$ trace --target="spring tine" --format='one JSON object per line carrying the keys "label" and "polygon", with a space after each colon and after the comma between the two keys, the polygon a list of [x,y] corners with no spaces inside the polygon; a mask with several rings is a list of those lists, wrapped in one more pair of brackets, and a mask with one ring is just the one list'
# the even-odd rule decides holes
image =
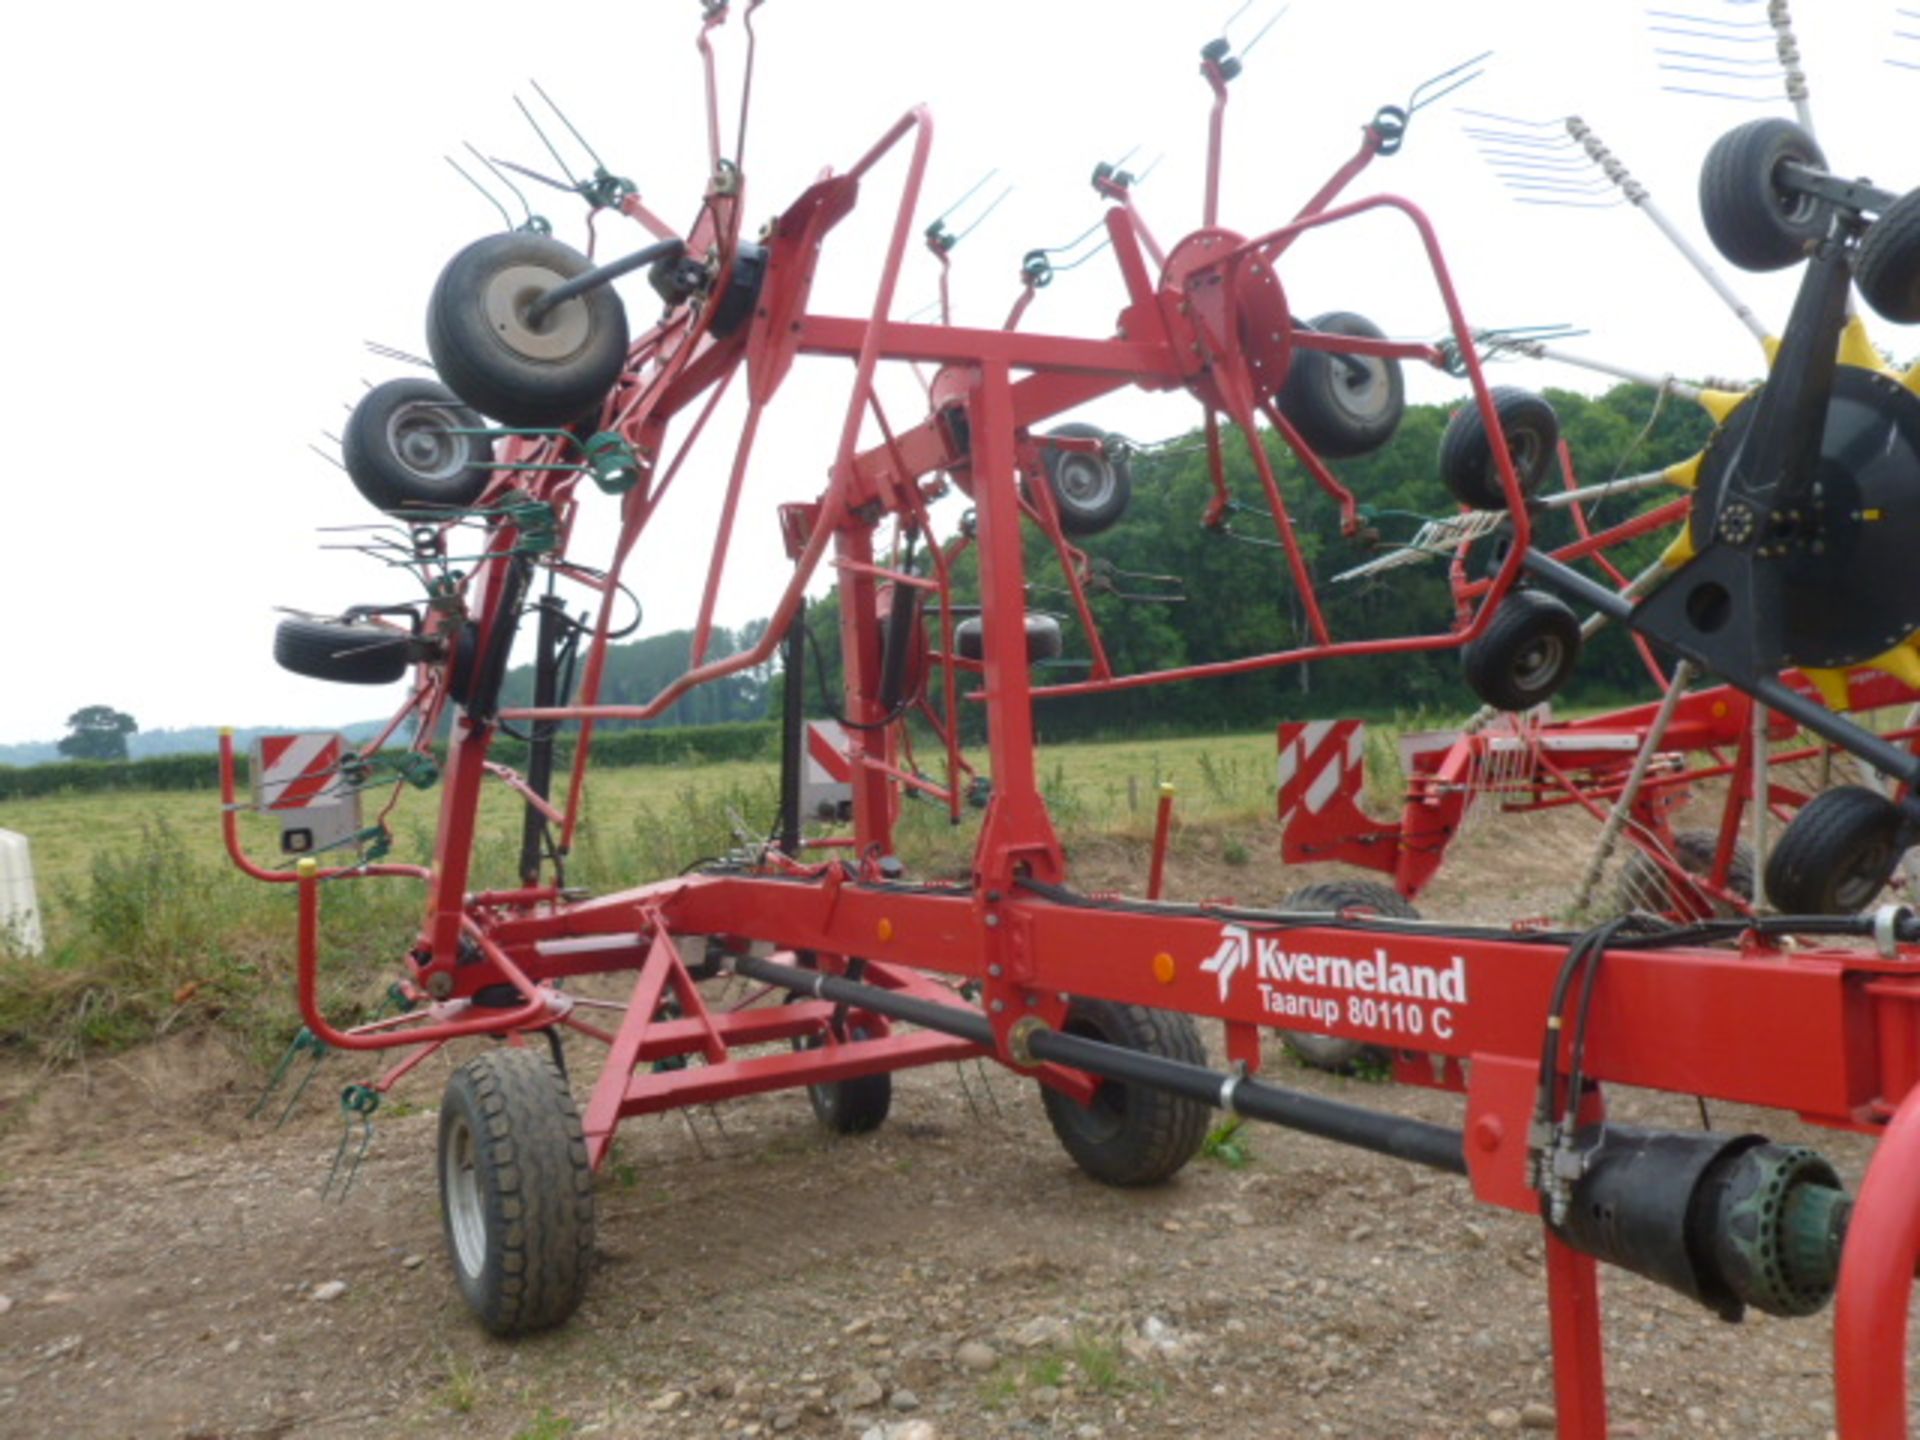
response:
{"label": "spring tine", "polygon": [[1259,43],[1290,10],[1290,4],[1282,4],[1272,15],[1239,50],[1239,57],[1243,63]]}
{"label": "spring tine", "polygon": [[496,156],[490,158],[492,164],[503,167],[534,181],[566,193],[577,193],[577,188],[540,173],[522,164]]}
{"label": "spring tine", "polygon": [[524,193],[508,179],[504,172],[470,142],[463,142],[466,149],[498,179],[513,194],[525,213],[528,225],[532,225],[536,217]]}
{"label": "spring tine", "polygon": [[1720,65],[1755,66],[1768,66],[1775,63],[1769,56],[1744,57],[1736,56],[1717,56],[1706,52],[1683,50],[1667,47],[1656,47],[1653,53],[1678,59],[1698,60]]}
{"label": "spring tine", "polygon": [[363,343],[368,351],[379,357],[393,360],[430,370],[434,369],[433,363],[427,359],[384,343],[366,339]]}
{"label": "spring tine", "polygon": [[977,229],[1014,190],[1013,185],[1008,185],[996,196],[974,220],[952,237],[951,244],[956,244]]}
{"label": "spring tine", "polygon": [[284,1127],[327,1054],[325,1048],[316,1048],[312,1054],[310,1061],[304,1074],[292,1092],[275,1125],[276,1129]]}
{"label": "spring tine", "polygon": [[519,96],[515,95],[513,99],[515,104],[542,143],[568,180],[571,188],[578,190],[580,183]]}
{"label": "spring tine", "polygon": [[967,1081],[964,1063],[955,1063],[953,1070],[968,1107],[976,1123],[980,1123],[984,1118],[974,1099]]}
{"label": "spring tine", "polygon": [[991,168],[951,204],[936,217],[936,223],[948,219],[999,173],[997,168]]}
{"label": "spring tine", "polygon": [[983,1060],[976,1060],[975,1064],[981,1084],[996,1118],[1004,1118],[1004,1113],[992,1084],[988,1070]]}
{"label": "spring tine", "polygon": [[509,212],[500,202],[450,156],[442,156],[448,164],[492,205],[500,214],[506,229],[510,231],[514,228]]}
{"label": "spring tine", "polygon": [[[1895,7],[1892,38],[1897,43],[1920,44],[1920,25],[1912,29],[1901,29],[1901,21],[1920,21],[1920,9]],[[1920,48],[1913,51],[1915,58],[1906,58],[1890,55],[1883,58],[1885,63],[1899,68],[1920,69]]]}
{"label": "spring tine", "polygon": [[600,157],[578,128],[571,121],[562,109],[552,99],[536,80],[529,76],[529,83],[539,96],[559,119],[569,132],[588,154],[597,168],[602,170],[606,168]]}
{"label": "spring tine", "polygon": [[[1491,58],[1493,51],[1488,49],[1421,82],[1411,93],[1406,108],[1409,116],[1485,74],[1484,62]],[[1478,67],[1463,75],[1471,67]]]}
{"label": "spring tine", "polygon": [[1544,129],[1559,129],[1563,122],[1560,118],[1544,119],[1532,119],[1512,116],[1502,113],[1467,107],[1457,107],[1457,113],[1461,115],[1494,121],[1505,125]]}
{"label": "spring tine", "polygon": [[336,456],[329,453],[316,444],[309,442],[308,448],[321,458],[344,472],[346,468],[342,460]]}
{"label": "spring tine", "polygon": [[1157,153],[1154,158],[1141,173],[1134,177],[1133,185],[1136,187],[1144,183],[1165,158],[1165,151]]}
{"label": "spring tine", "polygon": [[1252,7],[1254,0],[1245,0],[1225,19],[1219,27],[1218,33],[1222,35],[1243,15]]}
{"label": "spring tine", "polygon": [[711,1159],[711,1157],[688,1111],[682,1109],[677,1111],[703,1160]]}
{"label": "spring tine", "polygon": [[1111,244],[1111,236],[1104,236],[1100,243],[1068,262],[1057,264],[1052,267],[1055,273],[1062,273],[1076,268],[1097,256]]}

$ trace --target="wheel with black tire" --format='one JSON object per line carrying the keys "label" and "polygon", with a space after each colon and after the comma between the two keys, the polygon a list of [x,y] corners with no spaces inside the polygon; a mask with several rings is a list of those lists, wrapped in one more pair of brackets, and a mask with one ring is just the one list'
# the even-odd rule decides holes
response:
{"label": "wheel with black tire", "polygon": [[574,423],[601,404],[625,365],[629,339],[626,309],[608,284],[566,300],[535,317],[536,303],[552,288],[593,268],[589,258],[550,237],[515,231],[483,238],[460,251],[443,269],[429,301],[427,327],[428,348],[442,380],[471,407],[513,426],[550,427]]}
{"label": "wheel with black tire", "polygon": [[[1507,502],[1488,429],[1478,404],[1472,398],[1451,415],[1440,442],[1439,465],[1442,481],[1456,500],[1471,509],[1505,510]],[[1533,496],[1543,482],[1555,456],[1561,434],[1557,414],[1546,397],[1521,387],[1499,386],[1489,390],[1522,498]]]}
{"label": "wheel with black tire", "polygon": [[1785,188],[1781,183],[1781,169],[1791,163],[1825,171],[1826,159],[1816,142],[1800,126],[1783,118],[1769,117],[1740,125],[1717,140],[1703,162],[1698,189],[1703,222],[1716,248],[1729,262],[1746,270],[1762,272],[1782,269],[1805,258],[1809,245],[1824,237],[1828,223],[1827,207],[1812,197]]}
{"label": "wheel with black tire", "polygon": [[594,1196],[582,1125],[567,1083],[545,1052],[503,1046],[468,1061],[450,1078],[443,1098],[439,1128],[439,1186],[444,1230],[459,1290],[484,1327],[494,1335],[507,1336],[551,1328],[565,1322],[581,1302],[590,1278],[594,1236]]}
{"label": "wheel with black tire", "polygon": [[1879,216],[1865,234],[1855,258],[1855,279],[1861,293],[1874,310],[1893,324],[1920,324],[1920,189],[1908,192]]}
{"label": "wheel with black tire", "polygon": [[484,420],[441,383],[419,377],[390,380],[369,390],[354,408],[342,436],[342,458],[351,479],[364,498],[383,511],[411,520],[471,507],[491,479],[492,447]]}
{"label": "wheel with black tire", "polygon": [[[1145,1086],[1108,1079],[1100,1081],[1089,1106],[1044,1086],[1041,1093],[1048,1118],[1064,1149],[1084,1173],[1105,1184],[1124,1187],[1151,1185],[1169,1179],[1198,1152],[1207,1130],[1210,1109],[1199,1102]],[[1205,1064],[1205,1052],[1190,1016],[1104,1000],[1077,998],[1072,1001],[1062,1028],[1067,1033],[1195,1065]]]}
{"label": "wheel with black tire", "polygon": [[1766,893],[1777,910],[1789,914],[1855,914],[1867,908],[1892,876],[1908,839],[1898,806],[1875,791],[1862,786],[1840,786],[1814,796],[1788,823],[1768,858],[1765,874]]}
{"label": "wheel with black tire", "polygon": [[[1121,519],[1130,503],[1132,488],[1130,466],[1124,453],[1118,451],[1095,453],[1043,445],[1042,459],[1049,488],[1064,534],[1087,537],[1107,530]],[[1108,432],[1081,422],[1068,422],[1046,433],[1051,437],[1105,441]]]}
{"label": "wheel with black tire", "polygon": [[1481,635],[1461,648],[1462,673],[1470,689],[1486,704],[1507,712],[1523,712],[1553,697],[1571,675],[1581,649],[1580,623],[1573,610],[1557,597],[1535,590],[1513,590],[1506,596]]}
{"label": "wheel with black tire", "polygon": [[291,616],[280,621],[275,633],[274,654],[277,663],[292,673],[317,679],[350,684],[383,685],[403,678],[413,660],[414,641],[407,633],[371,623],[315,621]]}
{"label": "wheel with black tire", "polygon": [[[891,1072],[881,1072],[843,1080],[806,1086],[808,1098],[816,1119],[828,1131],[843,1136],[870,1133],[882,1125],[890,1112],[893,1078]],[[796,1050],[817,1049],[826,1042],[821,1035],[797,1038],[793,1043]],[[852,1038],[868,1038],[869,1033],[857,1016],[849,1019],[848,1032]]]}
{"label": "wheel with black tire", "polygon": [[[1295,346],[1287,373],[1274,397],[1277,408],[1312,449],[1325,458],[1350,458],[1372,453],[1390,442],[1405,412],[1404,379],[1399,360]],[[1383,339],[1385,334],[1366,317],[1350,312],[1329,312],[1313,318],[1304,328],[1316,333]]]}
{"label": "wheel with black tire", "polygon": [[[1390,886],[1370,881],[1342,880],[1317,882],[1290,893],[1280,904],[1282,911],[1339,915],[1369,915],[1416,920],[1421,918],[1417,908]],[[1347,1073],[1361,1063],[1384,1064],[1391,1058],[1386,1050],[1360,1041],[1309,1032],[1280,1031],[1281,1039],[1288,1049],[1308,1066],[1334,1073]]]}
{"label": "wheel with black tire", "polygon": [[[1616,885],[1616,907],[1622,913],[1644,911],[1680,920],[1730,916],[1736,912],[1725,902],[1713,901],[1703,914],[1702,898],[1681,886],[1644,850],[1635,849],[1622,867]],[[1675,833],[1671,858],[1688,874],[1707,878],[1712,872],[1718,849],[1718,836],[1713,830],[1689,829]],[[1750,902],[1755,896],[1755,861],[1750,845],[1737,841],[1728,869],[1725,889]]]}

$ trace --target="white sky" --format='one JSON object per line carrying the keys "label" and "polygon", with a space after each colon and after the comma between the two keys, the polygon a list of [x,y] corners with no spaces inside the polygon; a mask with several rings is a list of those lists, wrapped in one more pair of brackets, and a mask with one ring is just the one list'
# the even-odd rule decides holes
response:
{"label": "white sky", "polygon": [[[146,729],[206,723],[323,725],[382,714],[399,694],[309,682],[277,670],[270,653],[275,604],[319,610],[407,594],[411,581],[355,554],[320,551],[316,527],[374,519],[344,476],[305,448],[340,422],[363,383],[406,372],[363,351],[369,337],[420,353],[425,298],[444,259],[500,221],[442,160],[463,142],[552,170],[510,99],[537,77],[604,156],[669,221],[690,220],[705,164],[693,0],[366,3],[295,7],[204,3],[9,6],[0,25],[10,76],[0,95],[9,203],[6,391],[12,438],[0,570],[0,742],[57,738],[75,707],[101,701],[131,711]],[[1296,0],[1233,85],[1222,222],[1249,233],[1281,224],[1357,142],[1359,124],[1425,76],[1492,47],[1487,75],[1417,120],[1402,154],[1366,172],[1350,194],[1395,190],[1431,213],[1473,324],[1565,321],[1592,329],[1578,349],[1655,370],[1751,375],[1759,354],[1745,333],[1633,209],[1575,210],[1515,205],[1463,137],[1455,103],[1537,119],[1582,113],[1704,249],[1693,198],[1699,159],[1716,134],[1764,108],[1662,94],[1642,6],[1614,0]],[[750,215],[773,215],[825,166],[844,167],[913,102],[930,103],[937,131],[919,227],[992,167],[1018,188],[955,253],[956,320],[997,325],[1012,299],[1020,254],[1072,238],[1097,218],[1091,164],[1140,144],[1132,167],[1165,152],[1139,202],[1164,244],[1198,223],[1207,102],[1196,53],[1236,6],[1079,0],[769,0],[756,20],[762,41],[746,168]],[[1920,180],[1906,144],[1920,73],[1893,67],[1894,0],[1803,0],[1798,18],[1820,136],[1836,168],[1903,190]],[[847,396],[845,366],[810,361],[790,378],[759,445],[720,619],[732,624],[766,613],[783,582],[772,505],[817,494]],[[1296,247],[1280,271],[1294,310],[1359,309],[1397,335],[1437,334],[1441,310],[1405,226],[1376,219]],[[720,417],[631,570],[653,632],[691,623],[731,443]],[[814,308],[864,313],[902,170],[880,170],[829,245]],[[1123,297],[1104,255],[1041,293],[1025,328],[1104,336]],[[1088,409],[1089,417],[1143,439],[1186,429],[1198,407],[1128,392]],[[1785,316],[1791,278],[1736,276],[1735,284],[1771,320]],[[909,314],[934,296],[933,262],[916,245],[895,313]],[[527,186],[562,238],[584,243],[579,202]],[[732,96],[744,34],[737,16],[719,35],[724,95]],[[607,503],[594,503],[576,554],[605,555]],[[1537,367],[1501,379],[1598,389],[1578,372]],[[602,220],[603,256],[646,243],[636,226]],[[624,288],[638,333],[658,308],[638,278]],[[896,423],[911,423],[916,392],[910,378],[887,389]],[[1243,44],[1274,6],[1257,0],[1230,33]],[[1457,381],[1419,376],[1415,400],[1461,393]],[[1909,329],[1879,336],[1898,355],[1920,351]]]}

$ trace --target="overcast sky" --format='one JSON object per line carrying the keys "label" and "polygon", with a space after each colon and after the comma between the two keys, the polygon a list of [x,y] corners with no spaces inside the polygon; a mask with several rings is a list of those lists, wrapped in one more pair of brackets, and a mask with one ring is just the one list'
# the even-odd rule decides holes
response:
{"label": "overcast sky", "polygon": [[[409,594],[408,579],[358,555],[322,550],[318,527],[373,519],[343,474],[310,452],[368,383],[406,371],[363,350],[367,338],[420,352],[425,298],[445,258],[501,221],[443,161],[463,144],[552,169],[512,102],[538,78],[612,166],[675,224],[690,219],[705,166],[693,0],[247,4],[187,4],[11,5],[0,25],[10,76],[0,95],[9,193],[6,548],[0,580],[0,742],[57,738],[69,711],[98,701],[131,711],[146,729],[208,723],[321,725],[382,714],[399,693],[326,685],[281,673],[270,658],[276,604],[321,611]],[[1248,233],[1281,224],[1357,142],[1359,124],[1428,75],[1492,48],[1484,77],[1417,119],[1402,154],[1369,170],[1352,193],[1393,189],[1431,212],[1473,324],[1569,323],[1591,328],[1580,349],[1653,369],[1750,376],[1758,350],[1634,210],[1519,206],[1472,149],[1456,104],[1536,119],[1582,113],[1693,236],[1698,158],[1722,129],[1785,108],[1664,94],[1643,7],[1611,0],[1297,0],[1249,58],[1229,109],[1223,222]],[[995,168],[981,199],[1016,188],[954,255],[958,321],[1000,323],[1025,249],[1072,239],[1098,217],[1090,166],[1139,145],[1133,168],[1164,152],[1139,201],[1165,243],[1197,224],[1207,102],[1196,54],[1237,5],[1076,0],[769,0],[756,19],[762,41],[746,167],[750,216],[773,215],[825,166],[843,168],[912,103],[931,104],[936,138],[920,225]],[[1820,137],[1836,168],[1901,190],[1920,182],[1907,124],[1920,94],[1920,44],[1897,39],[1894,0],[1804,0],[1798,17]],[[789,380],[759,445],[720,618],[732,624],[766,613],[782,580],[772,505],[817,494],[847,395],[845,365],[810,361]],[[1404,224],[1372,219],[1290,252],[1281,274],[1294,310],[1359,309],[1399,335],[1437,334],[1441,308]],[[652,632],[691,622],[731,442],[725,411],[631,569]],[[816,309],[864,313],[902,171],[881,169],[826,250]],[[1043,291],[1026,328],[1104,336],[1123,295],[1104,256]],[[1195,424],[1193,403],[1126,393],[1089,408],[1087,417],[1145,439]],[[562,239],[584,244],[583,207],[570,197],[527,187]],[[908,314],[934,297],[933,263],[916,249],[895,313]],[[1735,279],[1770,320],[1784,316],[1791,279]],[[609,505],[590,493],[578,555],[604,556]],[[719,36],[725,94],[733,96],[743,33],[737,17]],[[1514,367],[1501,379],[1597,389],[1577,371]],[[603,255],[645,244],[639,229],[602,221]],[[642,280],[625,289],[637,333],[658,310]],[[1277,7],[1257,0],[1229,30],[1242,45]],[[916,390],[907,376],[887,388],[895,418],[910,421]],[[1698,0],[1696,13],[1757,18],[1765,6]],[[1459,382],[1421,376],[1414,399],[1461,394]],[[1900,356],[1920,351],[1909,329],[1879,336]]]}

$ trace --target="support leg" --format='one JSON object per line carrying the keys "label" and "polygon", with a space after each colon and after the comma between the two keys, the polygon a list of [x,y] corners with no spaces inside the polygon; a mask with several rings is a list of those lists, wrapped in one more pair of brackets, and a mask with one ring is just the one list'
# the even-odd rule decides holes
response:
{"label": "support leg", "polygon": [[1606,1440],[1607,1420],[1598,1270],[1596,1260],[1567,1246],[1549,1231],[1545,1234],[1548,1293],[1554,1365],[1555,1403],[1560,1440]]}

